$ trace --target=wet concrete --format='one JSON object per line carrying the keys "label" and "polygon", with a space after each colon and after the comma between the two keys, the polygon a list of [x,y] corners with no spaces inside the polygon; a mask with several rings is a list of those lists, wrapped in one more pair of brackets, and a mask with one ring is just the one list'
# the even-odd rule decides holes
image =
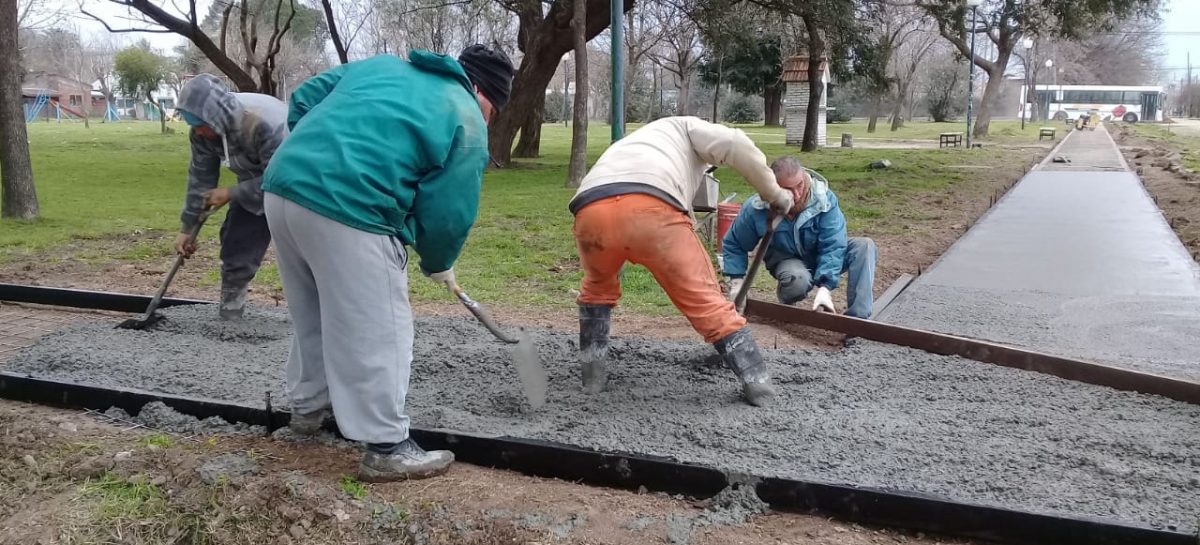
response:
{"label": "wet concrete", "polygon": [[[575,361],[576,334],[530,330],[550,377],[547,407],[533,412],[524,399],[509,350],[468,317],[460,318],[419,318],[409,411],[416,426],[551,440],[592,448],[663,456],[740,473],[831,481],[943,495],[958,499],[1028,510],[1096,516],[1188,529],[1196,527],[1194,507],[1200,504],[1200,435],[1200,406],[1061,380],[1053,377],[875,343],[859,342],[839,353],[767,349],[765,356],[776,378],[779,395],[772,408],[754,408],[741,403],[733,375],[714,361],[712,348],[695,342],[616,338],[612,342],[613,370],[609,391],[590,397],[581,392]],[[270,389],[283,399],[283,365],[289,345],[287,316],[249,309],[257,324],[244,330],[212,321],[212,308],[167,309],[166,331],[117,331],[108,323],[78,325],[47,337],[6,364],[8,369],[55,377],[255,403]],[[674,527],[682,539],[692,524],[680,519]]]}
{"label": "wet concrete", "polygon": [[[1101,124],[1096,130],[1073,131],[1060,126],[1059,131],[1066,130],[1063,143],[1048,157],[1042,168],[1051,171],[1125,171],[1129,168],[1118,150],[1105,125]],[[1052,161],[1056,157],[1064,157],[1070,161],[1065,163]]]}
{"label": "wet concrete", "polygon": [[[882,321],[1007,343],[1070,357],[1081,357],[1182,378],[1200,379],[1200,345],[1193,337],[1200,328],[1200,269],[1174,233],[1134,173],[1123,171],[1054,171],[1052,162],[1030,173],[880,315]],[[1098,130],[1073,133],[1057,153],[1088,156],[1090,165],[1124,165],[1108,133]]]}

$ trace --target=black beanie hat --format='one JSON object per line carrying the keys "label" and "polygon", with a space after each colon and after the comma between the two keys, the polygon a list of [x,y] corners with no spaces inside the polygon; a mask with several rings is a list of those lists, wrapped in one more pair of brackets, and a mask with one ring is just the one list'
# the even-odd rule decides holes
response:
{"label": "black beanie hat", "polygon": [[457,59],[471,81],[484,94],[497,110],[503,108],[509,99],[514,71],[514,67],[508,57],[502,50],[489,48],[479,44],[466,47]]}

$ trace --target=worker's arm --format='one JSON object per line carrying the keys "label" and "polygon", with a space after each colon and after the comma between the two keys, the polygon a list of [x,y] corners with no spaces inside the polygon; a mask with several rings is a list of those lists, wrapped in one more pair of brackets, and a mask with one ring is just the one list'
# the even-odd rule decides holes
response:
{"label": "worker's arm", "polygon": [[767,210],[756,208],[757,198],[753,197],[744,203],[730,228],[722,239],[723,273],[728,276],[735,278],[745,276],[748,265],[748,255],[756,246],[766,231],[767,223]]}
{"label": "worker's arm", "polygon": [[302,117],[315,107],[331,93],[346,71],[349,65],[343,64],[309,78],[297,87],[290,97],[287,124],[289,131],[293,130]]}
{"label": "worker's arm", "polygon": [[848,242],[845,218],[837,202],[836,196],[830,193],[832,208],[828,211],[817,216],[818,232],[817,264],[813,282],[814,286],[822,286],[832,290],[837,288],[843,267]]}
{"label": "worker's arm", "polygon": [[774,204],[786,199],[790,194],[779,186],[772,171],[767,164],[766,157],[743,131],[736,129],[695,119],[688,119],[688,123],[690,139],[698,156],[707,163],[715,165],[727,165],[738,171],[766,202]]}
{"label": "worker's arm", "polygon": [[470,129],[458,126],[451,149],[439,168],[426,175],[418,184],[409,225],[414,237],[413,246],[420,255],[420,268],[425,274],[442,272],[451,268],[459,256],[477,215],[483,174],[488,158],[486,135],[469,135]]}
{"label": "worker's arm", "polygon": [[188,171],[188,181],[183,210],[181,214],[181,232],[188,232],[196,223],[205,203],[204,193],[217,187],[219,180],[221,165],[221,144],[219,140],[213,140],[197,135],[195,130],[191,130],[189,136],[191,147],[191,158]]}
{"label": "worker's arm", "polygon": [[262,210],[263,193],[262,188],[262,175],[276,150],[282,142],[287,132],[283,125],[272,125],[266,122],[259,122],[252,136],[253,145],[260,160],[263,169],[254,176],[243,180],[229,190],[230,200],[241,205],[248,210]]}

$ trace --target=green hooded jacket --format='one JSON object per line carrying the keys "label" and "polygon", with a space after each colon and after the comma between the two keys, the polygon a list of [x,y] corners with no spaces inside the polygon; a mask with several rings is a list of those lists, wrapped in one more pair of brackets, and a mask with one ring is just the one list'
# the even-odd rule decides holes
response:
{"label": "green hooded jacket", "polygon": [[362,231],[397,237],[420,253],[422,270],[429,273],[448,270],[458,257],[477,215],[483,173],[489,157],[487,129],[473,87],[459,63],[452,57],[414,49],[408,61],[392,55],[380,55],[336,67],[308,79],[291,94],[288,118],[289,136],[277,150],[264,175],[263,190],[284,197],[320,215]]}

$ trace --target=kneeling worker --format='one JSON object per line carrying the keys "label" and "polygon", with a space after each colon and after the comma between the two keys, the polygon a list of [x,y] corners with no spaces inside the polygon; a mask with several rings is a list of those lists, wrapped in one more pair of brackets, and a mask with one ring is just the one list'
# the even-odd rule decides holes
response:
{"label": "kneeling worker", "polygon": [[[835,195],[824,178],[804,168],[796,158],[785,156],[775,161],[771,167],[780,186],[790,190],[797,203],[796,211],[786,217],[775,230],[763,262],[772,276],[778,281],[777,296],[781,303],[790,305],[804,300],[813,288],[817,288],[813,301],[813,310],[835,311],[830,291],[837,288],[841,274],[848,273],[848,304],[847,315],[866,319],[872,316],[873,295],[872,291],[877,250],[874,242],[866,237],[847,238],[846,222]],[[736,293],[741,286],[747,268],[748,254],[757,245],[767,228],[768,206],[755,196],[745,202],[722,242],[724,273],[731,278],[730,293]]]}
{"label": "kneeling worker", "polygon": [[[287,133],[287,105],[277,98],[264,94],[231,92],[217,77],[210,74],[200,74],[183,85],[179,94],[178,111],[190,127],[191,157],[185,203],[181,217],[182,229],[175,242],[176,253],[190,257],[197,248],[189,233],[194,228],[203,209],[220,207],[232,202],[220,230],[221,288],[220,316],[225,319],[236,319],[242,316],[248,287],[260,267],[272,237],[263,210],[262,176],[270,160]],[[223,162],[235,173],[238,183],[233,187],[217,187]]]}
{"label": "kneeling worker", "polygon": [[707,165],[729,165],[739,172],[774,209],[785,212],[793,208],[793,195],[777,184],[763,154],[742,131],[690,117],[667,117],[648,124],[608,147],[585,178],[568,207],[575,216],[574,231],[584,273],[580,297],[580,352],[584,390],[592,394],[603,390],[607,379],[606,363],[611,310],[622,294],[618,273],[626,261],[645,266],[698,333],[714,346],[743,384],[743,396],[753,405],[765,404],[774,393],[764,361],[743,318],[721,292],[710,258],[694,231],[691,204],[704,179]]}

